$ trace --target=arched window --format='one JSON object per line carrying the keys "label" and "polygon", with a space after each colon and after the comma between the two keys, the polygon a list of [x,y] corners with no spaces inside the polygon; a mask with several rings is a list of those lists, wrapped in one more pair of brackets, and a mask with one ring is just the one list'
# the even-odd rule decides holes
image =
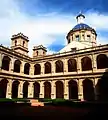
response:
{"label": "arched window", "polygon": [[68,62],[68,72],[73,72],[77,71],[77,67],[76,60],[74,59],[69,59]]}
{"label": "arched window", "polygon": [[15,47],[17,44],[17,40],[15,40]]}
{"label": "arched window", "polygon": [[83,82],[83,90],[84,100],[91,101],[89,100],[94,100],[94,91],[93,82],[91,80],[87,79],[86,78]]}
{"label": "arched window", "polygon": [[40,90],[40,84],[37,82],[35,82],[34,85],[34,98],[39,98]]}
{"label": "arched window", "polygon": [[15,60],[14,65],[14,72],[20,73],[20,69],[21,61],[19,60]]}
{"label": "arched window", "polygon": [[5,70],[9,71],[10,60],[11,60],[8,56],[4,56],[2,60],[2,69]]}
{"label": "arched window", "polygon": [[78,89],[77,82],[73,80],[71,80],[68,82],[69,88],[69,99],[78,99]]}
{"label": "arched window", "polygon": [[64,86],[62,81],[58,81],[54,84],[56,84],[56,98],[64,98]]}
{"label": "arched window", "polygon": [[17,98],[18,97],[18,93],[19,81],[14,81],[12,84],[12,98]]}
{"label": "arched window", "polygon": [[0,98],[6,98],[7,86],[8,80],[6,79],[2,79],[0,82]]}
{"label": "arched window", "polygon": [[81,59],[82,71],[92,70],[92,62],[90,58],[89,57],[85,57]]}
{"label": "arched window", "polygon": [[25,63],[24,68],[24,74],[25,74],[29,75],[30,65],[29,63]]}
{"label": "arched window", "polygon": [[45,74],[50,73],[51,73],[51,63],[50,62],[46,62],[45,65]]}
{"label": "arched window", "polygon": [[23,98],[27,98],[28,96],[28,87],[29,83],[26,81],[25,83],[24,81],[23,88]]}
{"label": "arched window", "polygon": [[38,51],[36,51],[37,57],[38,55]]}
{"label": "arched window", "polygon": [[101,54],[97,56],[97,69],[101,69],[108,68],[108,58],[105,54]]}
{"label": "arched window", "polygon": [[44,98],[51,98],[51,86],[50,82],[45,82],[44,85]]}
{"label": "arched window", "polygon": [[25,41],[23,41],[23,47],[25,47]]}
{"label": "arched window", "polygon": [[56,73],[63,72],[63,62],[61,60],[57,60],[59,61],[56,61],[55,66],[56,64]]}
{"label": "arched window", "polygon": [[40,64],[35,64],[34,67],[34,75],[38,75],[41,74],[41,68]]}

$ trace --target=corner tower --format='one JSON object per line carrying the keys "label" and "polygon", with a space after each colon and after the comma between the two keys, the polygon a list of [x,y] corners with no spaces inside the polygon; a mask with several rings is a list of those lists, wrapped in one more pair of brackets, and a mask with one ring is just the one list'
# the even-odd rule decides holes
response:
{"label": "corner tower", "polygon": [[47,51],[46,47],[42,46],[44,45],[40,45],[38,46],[34,46],[33,51],[33,57],[45,56]]}
{"label": "corner tower", "polygon": [[85,16],[81,13],[77,16],[76,17],[77,21],[77,25],[76,26],[75,25],[73,29],[69,31],[69,34],[68,32],[66,39],[67,37],[67,42],[68,44],[72,42],[73,41],[81,42],[85,44],[87,44],[91,46],[96,46],[96,39],[97,35],[95,30],[91,27],[88,25],[84,23]]}
{"label": "corner tower", "polygon": [[28,55],[28,51],[29,53],[28,48],[28,41],[29,43],[28,37],[23,35],[22,33],[19,33],[15,35],[12,35],[11,40],[11,49],[12,49],[22,54],[27,55]]}

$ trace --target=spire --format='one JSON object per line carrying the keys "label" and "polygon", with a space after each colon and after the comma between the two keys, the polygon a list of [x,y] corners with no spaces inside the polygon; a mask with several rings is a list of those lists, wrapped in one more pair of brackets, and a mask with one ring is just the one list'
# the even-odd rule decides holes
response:
{"label": "spire", "polygon": [[79,24],[84,22],[84,18],[86,17],[82,14],[82,11],[80,11],[76,18],[77,20],[78,25]]}

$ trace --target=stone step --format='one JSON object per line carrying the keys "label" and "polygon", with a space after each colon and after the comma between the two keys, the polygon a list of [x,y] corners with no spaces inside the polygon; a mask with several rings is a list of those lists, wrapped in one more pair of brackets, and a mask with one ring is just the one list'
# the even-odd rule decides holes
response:
{"label": "stone step", "polygon": [[44,106],[44,103],[40,102],[36,102],[38,103],[31,103],[31,106]]}
{"label": "stone step", "polygon": [[37,103],[38,101],[38,99],[30,99],[30,102],[33,103]]}
{"label": "stone step", "polygon": [[31,106],[44,106],[44,103],[42,102],[40,102],[36,99],[30,99]]}

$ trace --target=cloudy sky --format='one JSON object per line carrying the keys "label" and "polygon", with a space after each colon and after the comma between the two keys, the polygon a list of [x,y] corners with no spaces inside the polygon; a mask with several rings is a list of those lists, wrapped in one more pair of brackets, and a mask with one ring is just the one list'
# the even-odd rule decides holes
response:
{"label": "cloudy sky", "polygon": [[76,24],[76,17],[81,10],[86,17],[85,22],[85,23],[94,28],[97,32],[98,37],[97,38],[97,42],[100,44],[107,44],[108,39],[108,6],[107,8],[108,3],[107,0],[1,0],[0,3],[0,44],[4,45],[9,47],[11,42],[10,37],[14,34],[21,32],[25,35],[29,37],[29,54],[31,54],[33,46],[42,44],[46,47],[48,48],[49,55],[50,54],[60,50],[62,48],[66,45],[66,35]]}

